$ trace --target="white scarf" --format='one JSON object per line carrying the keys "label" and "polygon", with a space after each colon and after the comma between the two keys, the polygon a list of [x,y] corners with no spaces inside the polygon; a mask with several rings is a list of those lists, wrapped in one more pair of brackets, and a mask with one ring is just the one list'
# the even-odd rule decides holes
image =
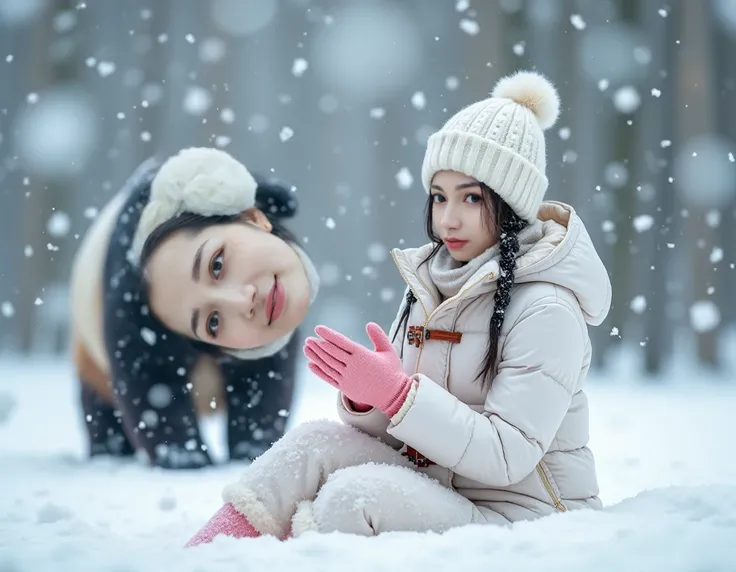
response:
{"label": "white scarf", "polygon": [[[445,299],[455,296],[473,275],[483,266],[494,259],[500,259],[500,251],[499,242],[496,243],[474,258],[467,262],[458,262],[451,255],[447,247],[443,245],[435,256],[429,263],[429,272],[434,284]],[[516,257],[517,259],[528,252],[542,237],[543,231],[541,222],[537,221],[523,229],[518,236],[520,247]]]}

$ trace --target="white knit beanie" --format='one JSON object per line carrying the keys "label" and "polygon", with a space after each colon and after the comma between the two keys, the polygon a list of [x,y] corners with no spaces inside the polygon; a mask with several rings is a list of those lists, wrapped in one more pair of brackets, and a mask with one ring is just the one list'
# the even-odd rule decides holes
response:
{"label": "white knit beanie", "polygon": [[532,71],[520,71],[498,81],[490,97],[465,107],[448,120],[443,127],[429,138],[422,169],[422,180],[425,190],[429,192],[434,174],[442,170],[457,171],[474,178],[490,187],[522,218],[529,222],[534,221],[548,186],[546,175],[546,149],[543,131],[554,125],[559,114],[560,102],[556,89],[543,75]]}

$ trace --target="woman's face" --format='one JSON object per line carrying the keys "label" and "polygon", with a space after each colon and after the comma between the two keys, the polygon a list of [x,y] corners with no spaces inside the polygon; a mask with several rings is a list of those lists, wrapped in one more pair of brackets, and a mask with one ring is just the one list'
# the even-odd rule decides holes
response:
{"label": "woman's face", "polygon": [[151,311],[168,328],[185,336],[229,349],[251,349],[268,344],[294,330],[305,318],[310,303],[310,287],[304,266],[295,251],[285,242],[271,233],[271,224],[261,211],[253,209],[243,214],[243,223],[218,224],[195,232],[184,230],[171,233],[152,254],[145,269],[149,287],[149,302]]}
{"label": "woman's face", "polygon": [[467,262],[484,252],[498,241],[499,234],[492,221],[495,216],[489,198],[484,192],[479,182],[474,178],[455,171],[440,171],[432,178],[430,197],[432,201],[432,220],[434,231],[447,247],[450,254],[456,261]]}

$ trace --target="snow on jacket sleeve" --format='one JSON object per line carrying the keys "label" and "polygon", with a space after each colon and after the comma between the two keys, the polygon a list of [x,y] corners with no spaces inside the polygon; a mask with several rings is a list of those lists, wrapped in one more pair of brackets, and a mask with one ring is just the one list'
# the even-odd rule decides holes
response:
{"label": "snow on jacket sleeve", "polygon": [[[350,401],[340,392],[338,396],[337,408],[340,419],[347,424],[353,426],[370,435],[380,439],[396,449],[403,447],[403,442],[390,435],[387,431],[389,424],[389,418],[380,410],[372,408],[364,412],[356,411],[352,408]],[[389,338],[393,339],[399,324],[400,317],[406,303],[406,295],[409,290],[407,287],[404,294],[404,300],[401,304],[393,323],[389,331]],[[400,353],[403,342],[403,332],[397,335],[393,344],[395,351]]]}
{"label": "snow on jacket sleeve", "polygon": [[521,481],[532,472],[550,446],[570,406],[584,358],[585,346],[584,326],[571,308],[553,296],[536,302],[525,310],[510,330],[503,346],[499,370],[491,385],[485,401],[483,412],[477,412],[430,379],[420,374],[414,376],[418,381],[413,401],[393,418],[387,432],[423,453],[427,458],[463,476],[493,487],[508,486]]}

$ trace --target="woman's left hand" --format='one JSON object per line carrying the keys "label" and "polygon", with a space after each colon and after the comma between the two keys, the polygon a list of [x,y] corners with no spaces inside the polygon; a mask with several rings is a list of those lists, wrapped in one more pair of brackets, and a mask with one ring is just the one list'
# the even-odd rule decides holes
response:
{"label": "woman's left hand", "polygon": [[369,323],[365,328],[376,349],[371,350],[353,341],[336,331],[324,326],[316,326],[315,331],[322,339],[311,337],[305,341],[304,352],[309,361],[308,368],[319,377],[334,386],[353,402],[367,404],[380,409],[390,417],[399,411],[411,387],[412,381],[403,371],[401,361],[388,337],[376,323]]}

